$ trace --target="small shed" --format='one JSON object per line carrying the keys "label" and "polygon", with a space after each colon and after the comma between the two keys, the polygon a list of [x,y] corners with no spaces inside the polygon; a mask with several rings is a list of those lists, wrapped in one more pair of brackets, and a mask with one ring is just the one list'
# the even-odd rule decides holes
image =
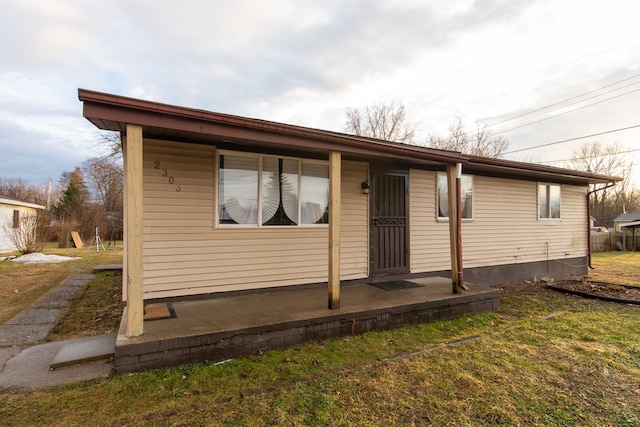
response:
{"label": "small shed", "polygon": [[640,221],[640,212],[636,212],[632,213],[624,213],[619,215],[613,220],[614,226],[614,232],[620,232],[624,231],[620,228],[627,225],[627,223],[631,223],[636,221]]}
{"label": "small shed", "polygon": [[27,216],[36,214],[38,210],[44,210],[45,206],[26,202],[18,200],[5,196],[0,196],[0,253],[6,253],[15,251],[16,249],[10,234],[21,226],[21,219]]}
{"label": "small shed", "polygon": [[[623,239],[623,249],[628,250],[630,245],[631,250],[636,251],[640,250],[640,246],[636,240],[636,229],[640,228],[640,220],[636,220],[638,221],[629,222],[621,224],[622,235]],[[630,240],[627,239],[627,233],[629,230],[631,233]]]}

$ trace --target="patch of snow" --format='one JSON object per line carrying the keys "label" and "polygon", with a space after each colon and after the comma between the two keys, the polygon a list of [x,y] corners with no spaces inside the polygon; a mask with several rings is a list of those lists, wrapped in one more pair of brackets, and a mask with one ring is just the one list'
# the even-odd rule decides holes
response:
{"label": "patch of snow", "polygon": [[80,257],[70,257],[55,255],[47,255],[40,253],[29,253],[31,254],[26,254],[11,260],[12,262],[31,263],[55,263],[68,261],[73,260],[80,259]]}

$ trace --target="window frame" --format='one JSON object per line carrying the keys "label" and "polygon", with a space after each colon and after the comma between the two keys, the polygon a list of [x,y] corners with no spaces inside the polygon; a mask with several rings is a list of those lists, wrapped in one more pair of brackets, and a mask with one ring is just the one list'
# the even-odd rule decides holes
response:
{"label": "window frame", "polygon": [[[539,221],[562,221],[562,184],[543,182],[538,182],[537,184],[536,199],[537,217]],[[551,191],[552,186],[558,188],[558,198],[559,212],[558,217],[553,217],[552,214]],[[541,213],[541,204],[540,202],[541,188],[545,188],[545,192],[547,199],[547,210],[546,214],[549,215],[544,217],[540,215]]]}
{"label": "window frame", "polygon": [[[321,165],[329,167],[329,160],[312,159],[273,154],[227,150],[221,150],[216,150],[215,161],[215,180],[214,184],[215,198],[215,209],[214,228],[223,229],[287,229],[310,228],[328,228],[328,222],[323,224],[309,224],[300,222],[302,217],[301,206],[303,198],[301,194],[302,188],[302,176],[303,164],[310,164]],[[257,174],[258,178],[257,183],[257,190],[258,194],[257,203],[258,209],[256,214],[258,219],[256,223],[246,224],[242,224],[220,223],[220,156],[231,156],[253,158],[258,160]],[[267,225],[262,223],[263,181],[263,158],[288,159],[298,161],[298,223],[290,225]],[[327,198],[327,207],[329,202]]]}
{"label": "window frame", "polygon": [[[436,189],[435,193],[436,199],[436,204],[435,208],[436,218],[438,222],[449,222],[449,216],[440,216],[440,202],[439,181],[440,177],[443,177],[447,186],[447,193],[448,191],[448,181],[446,172],[436,172]],[[469,178],[471,181],[471,211],[470,209],[471,216],[468,218],[462,217],[462,222],[470,222],[474,221],[475,209],[475,176],[470,174],[462,174],[462,178]],[[447,209],[448,212],[448,206]]]}

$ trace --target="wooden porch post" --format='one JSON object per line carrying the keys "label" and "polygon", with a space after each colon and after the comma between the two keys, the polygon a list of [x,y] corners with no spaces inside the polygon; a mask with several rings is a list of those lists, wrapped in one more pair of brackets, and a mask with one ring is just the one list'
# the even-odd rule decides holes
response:
{"label": "wooden porch post", "polygon": [[447,165],[447,172],[448,203],[449,215],[450,246],[451,250],[451,268],[453,293],[461,293],[464,286],[462,258],[461,227],[461,185],[462,165],[459,163],[455,165]]}
{"label": "wooden porch post", "polygon": [[329,268],[328,277],[328,305],[329,309],[336,309],[340,308],[340,222],[341,200],[341,152],[331,151],[329,158],[329,252],[329,257],[328,264]]}
{"label": "wooden porch post", "polygon": [[143,293],[142,276],[143,266],[142,243],[142,221],[143,207],[142,203],[143,189],[143,139],[141,126],[128,124],[126,131],[126,136],[123,140],[124,174],[124,213],[125,249],[123,283],[126,287],[127,297],[127,312],[126,337],[132,337],[143,335]]}

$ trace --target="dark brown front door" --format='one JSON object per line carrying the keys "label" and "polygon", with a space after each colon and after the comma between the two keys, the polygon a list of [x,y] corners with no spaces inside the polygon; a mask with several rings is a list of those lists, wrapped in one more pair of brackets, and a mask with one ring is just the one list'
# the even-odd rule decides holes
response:
{"label": "dark brown front door", "polygon": [[400,274],[409,272],[408,253],[408,230],[407,181],[408,177],[406,173],[392,173],[374,172],[372,176],[371,195],[371,275]]}

